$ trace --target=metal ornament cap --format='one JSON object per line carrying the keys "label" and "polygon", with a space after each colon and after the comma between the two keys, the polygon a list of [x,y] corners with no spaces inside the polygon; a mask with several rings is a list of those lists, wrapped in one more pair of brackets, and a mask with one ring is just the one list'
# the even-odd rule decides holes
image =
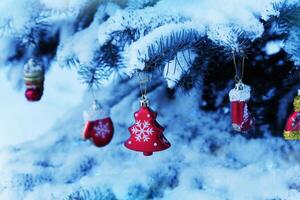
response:
{"label": "metal ornament cap", "polygon": [[149,100],[148,100],[146,95],[142,95],[141,99],[140,100],[140,106],[143,107],[149,107]]}
{"label": "metal ornament cap", "polygon": [[44,76],[44,69],[41,63],[33,59],[30,59],[24,66],[24,77],[31,80],[33,79],[34,80],[38,79]]}

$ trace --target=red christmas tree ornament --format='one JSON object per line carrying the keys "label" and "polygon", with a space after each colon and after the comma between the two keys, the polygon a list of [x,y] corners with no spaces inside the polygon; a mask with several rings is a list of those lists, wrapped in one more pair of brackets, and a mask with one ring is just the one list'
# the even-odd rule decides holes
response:
{"label": "red christmas tree ornament", "polygon": [[247,85],[243,84],[240,80],[235,86],[229,93],[230,100],[231,104],[231,117],[233,129],[240,132],[246,132],[250,130],[254,127],[254,119],[251,114],[248,107],[248,102],[250,98],[250,96],[251,88]]}
{"label": "red christmas tree ornament", "polygon": [[30,59],[24,67],[24,77],[26,89],[25,94],[26,99],[31,102],[40,100],[43,94],[44,86],[44,70],[42,65],[36,61],[35,61],[32,59]]}
{"label": "red christmas tree ornament", "polygon": [[98,147],[102,147],[108,144],[112,139],[114,131],[113,123],[110,117],[109,118],[109,113],[106,109],[102,108],[101,108],[100,104],[96,101],[95,101],[91,109],[85,112],[84,113],[84,118],[86,122],[85,125],[83,133],[83,139],[85,140],[89,139]]}
{"label": "red christmas tree ornament", "polygon": [[163,134],[164,128],[156,121],[157,113],[153,111],[149,107],[149,102],[144,96],[141,101],[141,106],[138,111],[134,113],[135,120],[135,124],[129,127],[130,136],[128,140],[124,144],[128,149],[141,152],[146,156],[150,156],[155,152],[164,150],[170,147],[172,145],[168,141]]}
{"label": "red christmas tree ornament", "polygon": [[300,90],[298,90],[298,94],[294,99],[294,103],[293,101],[294,107],[294,112],[288,117],[285,128],[284,133],[284,138],[287,140],[300,140]]}

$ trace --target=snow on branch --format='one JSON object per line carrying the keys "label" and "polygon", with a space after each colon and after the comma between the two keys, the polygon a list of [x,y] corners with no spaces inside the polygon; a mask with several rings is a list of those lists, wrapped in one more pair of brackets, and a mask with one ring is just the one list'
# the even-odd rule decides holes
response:
{"label": "snow on branch", "polygon": [[187,50],[182,51],[178,52],[175,56],[175,59],[172,60],[165,65],[163,74],[165,79],[167,80],[167,84],[169,88],[174,88],[178,83],[181,79],[184,74],[188,74],[189,70],[189,69],[192,65],[197,55],[189,49]]}
{"label": "snow on branch", "polygon": [[286,1],[275,3],[273,4],[274,10],[277,11],[277,15],[273,15],[270,19],[270,23],[273,23],[273,27],[278,29],[284,32],[286,32],[290,31],[289,28],[291,28],[293,26],[300,26],[300,3],[298,2],[292,2],[285,0]]}
{"label": "snow on branch", "polygon": [[71,37],[67,38],[61,42],[61,43],[58,48],[57,55],[57,60],[61,67],[62,66],[67,66],[71,67],[74,66],[78,67],[80,65],[78,64],[86,63],[90,62],[93,58],[94,53],[97,49],[98,46],[96,44],[97,40],[95,36],[96,31],[97,29],[97,25],[92,24],[90,27],[78,32]]}
{"label": "snow on branch", "polygon": [[125,73],[130,76],[137,70],[143,70],[145,66],[150,67],[155,67],[163,65],[170,61],[174,59],[178,52],[190,49],[196,48],[197,44],[205,34],[205,29],[203,26],[192,23],[186,23],[184,24],[169,24],[158,28],[144,37],[135,42],[128,48],[127,55],[127,64],[128,66]]}
{"label": "snow on branch", "polygon": [[281,3],[275,4],[274,7],[278,12],[279,13],[277,16],[273,16],[270,20],[270,23],[272,23],[273,31],[278,34],[281,34],[286,35],[286,39],[285,39],[283,48],[285,51],[290,57],[296,66],[300,66],[300,11],[300,3],[298,2],[294,2],[284,1]]}
{"label": "snow on branch", "polygon": [[293,31],[291,31],[286,41],[285,40],[284,48],[283,48],[290,56],[291,60],[293,60],[295,65],[298,66],[300,66],[300,25],[299,27],[295,27],[294,26]]}
{"label": "snow on branch", "polygon": [[93,58],[96,53],[99,54],[99,50],[100,48],[97,41],[97,32],[101,23],[105,21],[107,17],[113,15],[117,8],[115,4],[106,4],[98,7],[98,9],[94,16],[93,20],[89,26],[84,29],[77,32],[74,35],[70,36],[67,33],[66,36],[62,35],[61,41],[57,53],[57,60],[60,66],[77,67],[81,65],[86,65],[86,63],[92,62]]}
{"label": "snow on branch", "polygon": [[[85,9],[95,1],[81,0],[77,1],[39,0],[21,0],[17,3],[13,1],[7,0],[2,0],[0,6],[0,29],[5,29],[5,34],[12,34],[21,36],[26,34],[28,29],[32,29],[39,26],[41,24],[52,24],[60,25],[64,24],[63,21],[70,21],[74,23],[81,11],[86,11]],[[3,35],[4,30],[2,30]]]}
{"label": "snow on branch", "polygon": [[262,26],[258,29],[248,30],[242,30],[241,27],[235,24],[216,24],[218,25],[213,25],[208,28],[207,34],[208,38],[212,41],[218,46],[222,47],[223,49],[224,57],[232,59],[232,55],[233,51],[238,57],[246,57],[248,49],[251,47],[251,43],[257,38],[261,36],[264,30]]}
{"label": "snow on branch", "polygon": [[[6,0],[2,0],[0,6],[0,27],[2,34],[2,35],[7,36],[18,33],[21,34],[24,29],[24,27],[31,23],[33,19],[39,15],[39,10],[41,10],[41,6],[38,1],[30,0],[26,1],[22,0],[17,3],[14,1]],[[5,33],[6,35],[3,34]]]}
{"label": "snow on branch", "polygon": [[[133,10],[118,10],[115,15],[111,17],[99,27],[98,36],[98,41],[100,46],[114,39],[122,44],[130,43],[136,40],[145,35],[154,29],[165,24],[172,23],[177,23],[182,22],[188,20],[180,15],[174,15],[174,13],[163,13],[159,10],[154,7],[146,7],[145,9]],[[125,41],[125,42],[120,41],[122,40]]]}
{"label": "snow on branch", "polygon": [[123,69],[128,67],[124,61],[126,58],[126,48],[133,42],[146,35],[154,29],[169,23],[177,23],[188,20],[180,15],[175,15],[171,13],[166,12],[162,13],[158,10],[152,7],[147,7],[140,10],[117,10],[116,13],[99,26],[98,37],[98,45],[100,46],[99,55],[101,57],[102,63],[105,67],[116,68],[120,71]]}

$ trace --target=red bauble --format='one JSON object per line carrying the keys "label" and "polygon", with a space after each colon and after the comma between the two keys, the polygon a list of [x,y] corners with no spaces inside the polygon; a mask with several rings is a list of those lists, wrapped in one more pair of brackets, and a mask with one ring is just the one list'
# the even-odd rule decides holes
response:
{"label": "red bauble", "polygon": [[285,127],[284,134],[284,138],[288,140],[300,140],[300,91],[298,91],[298,96],[295,97],[294,102],[294,111],[289,117],[287,120]]}
{"label": "red bauble", "polygon": [[84,139],[92,139],[93,143],[97,146],[100,147],[102,147],[108,144],[112,139],[114,130],[112,121],[110,117],[106,118],[93,121],[90,121],[86,122],[83,134]]}
{"label": "red bauble", "polygon": [[26,99],[31,102],[35,101],[39,101],[41,99],[43,92],[40,88],[34,88],[36,89],[31,88],[33,89],[26,89],[25,94]]}
{"label": "red bauble", "polygon": [[86,121],[83,133],[83,139],[85,140],[89,139],[98,147],[102,147],[108,144],[109,144],[113,137],[114,130],[113,123],[106,109],[102,108],[101,108],[100,104],[96,101],[95,101],[91,109],[85,112],[84,115],[85,121]]}
{"label": "red bauble", "polygon": [[134,114],[135,120],[135,124],[129,127],[130,137],[124,144],[127,148],[132,150],[142,152],[146,156],[150,156],[153,152],[160,151],[164,150],[170,147],[171,145],[168,141],[163,134],[164,129],[156,120],[157,114],[153,111],[147,106],[143,106]]}
{"label": "red bauble", "polygon": [[242,132],[246,132],[250,130],[254,127],[254,119],[251,114],[248,108],[248,102],[250,98],[250,87],[240,82],[236,84],[235,88],[231,90],[229,94],[231,103],[231,117],[232,125],[234,130]]}

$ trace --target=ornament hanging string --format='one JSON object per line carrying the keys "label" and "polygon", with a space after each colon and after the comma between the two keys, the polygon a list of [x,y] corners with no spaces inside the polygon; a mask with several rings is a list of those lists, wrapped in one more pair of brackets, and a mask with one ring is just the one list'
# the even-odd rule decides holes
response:
{"label": "ornament hanging string", "polygon": [[139,71],[138,74],[139,82],[141,97],[141,104],[142,106],[146,106],[148,105],[147,94],[147,90],[148,84],[151,79],[151,75],[147,74],[149,73]]}
{"label": "ornament hanging string", "polygon": [[96,97],[95,92],[93,86],[91,89],[92,95],[94,102],[96,99]]}
{"label": "ornament hanging string", "polygon": [[235,54],[233,51],[233,61],[235,69],[235,76],[234,78],[236,82],[242,82],[244,73],[244,57],[242,57],[242,62],[240,72],[238,69],[237,63],[236,61]]}
{"label": "ornament hanging string", "polygon": [[94,86],[90,87],[91,93],[92,93],[93,103],[93,107],[92,105],[93,109],[98,109],[102,108],[102,107],[99,101],[97,100],[94,88],[92,87]]}

